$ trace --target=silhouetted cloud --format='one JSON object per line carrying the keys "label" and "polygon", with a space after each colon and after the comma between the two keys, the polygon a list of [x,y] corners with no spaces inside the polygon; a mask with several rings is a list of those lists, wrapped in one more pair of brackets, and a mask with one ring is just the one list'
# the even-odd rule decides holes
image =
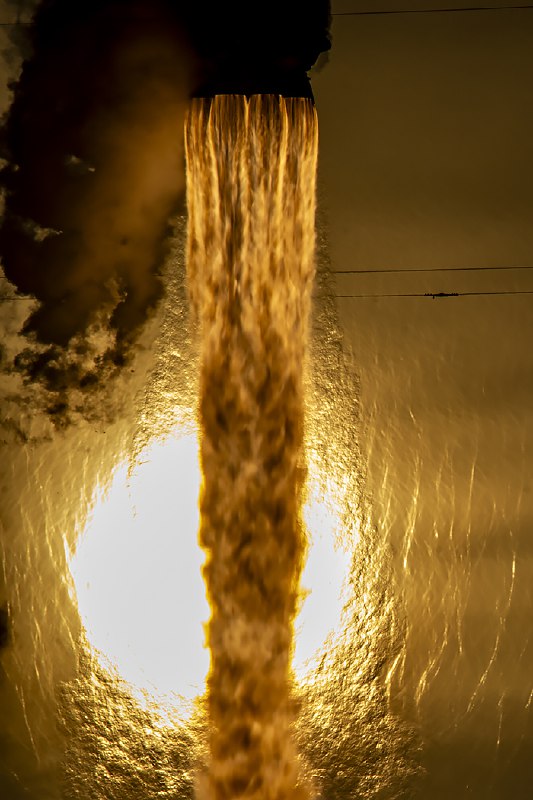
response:
{"label": "silhouetted cloud", "polygon": [[[157,2],[43,2],[30,30],[32,54],[24,63],[3,128],[4,154],[8,162],[1,175],[7,201],[0,231],[0,250],[5,274],[18,290],[40,301],[24,325],[31,344],[16,358],[16,365],[30,377],[43,379],[49,388],[62,389],[72,382],[96,382],[108,363],[120,366],[127,360],[130,346],[163,292],[159,272],[166,255],[170,220],[184,194],[182,127],[192,84],[191,52],[168,4]],[[90,347],[82,338],[96,326],[105,331],[106,345],[87,363]],[[64,362],[64,348],[71,348],[68,369]]]}
{"label": "silhouetted cloud", "polygon": [[22,345],[11,364],[4,352],[4,369],[16,368],[31,382],[40,381],[67,404],[69,386],[88,392],[128,364],[137,339],[163,293],[161,268],[167,256],[171,219],[184,201],[183,118],[192,94],[210,92],[269,92],[305,94],[310,91],[306,73],[322,49],[328,48],[329,3],[316,0],[273,1],[253,7],[240,1],[224,4],[210,0],[201,4],[155,0],[44,0],[35,13],[23,51],[25,57],[19,79],[13,84],[13,102],[3,122],[1,142],[5,164],[0,176],[5,196],[5,211],[0,227],[0,256],[5,274],[18,292],[37,300],[24,323]]}

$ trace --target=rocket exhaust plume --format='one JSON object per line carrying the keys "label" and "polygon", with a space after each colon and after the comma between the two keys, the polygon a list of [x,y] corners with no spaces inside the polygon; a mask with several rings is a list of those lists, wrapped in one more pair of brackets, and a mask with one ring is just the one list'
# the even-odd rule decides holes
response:
{"label": "rocket exhaust plume", "polygon": [[315,109],[310,100],[257,95],[251,98],[228,96],[193,101],[186,125],[188,228],[188,279],[190,294],[200,327],[200,406],[202,487],[200,541],[207,554],[204,572],[212,614],[206,630],[212,664],[208,680],[209,762],[198,783],[198,797],[205,800],[306,798],[310,795],[291,736],[296,711],[291,689],[292,638],[305,545],[301,514],[305,467],[303,457],[304,413],[303,379],[314,255],[315,182],[318,135]]}

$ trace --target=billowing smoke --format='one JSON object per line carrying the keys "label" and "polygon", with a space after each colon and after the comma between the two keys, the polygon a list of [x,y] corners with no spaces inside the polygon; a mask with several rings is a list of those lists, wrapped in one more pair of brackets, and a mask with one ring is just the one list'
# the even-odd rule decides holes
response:
{"label": "billowing smoke", "polygon": [[14,364],[27,378],[40,380],[52,391],[64,396],[72,384],[87,390],[128,362],[132,346],[162,294],[160,270],[167,254],[171,218],[184,199],[183,121],[193,83],[193,65],[188,44],[170,3],[147,1],[58,0],[41,4],[29,29],[28,52],[2,129],[5,164],[0,178],[5,194],[5,211],[0,230],[0,254],[5,275],[18,291],[38,300],[24,324],[23,350],[14,356]]}
{"label": "billowing smoke", "polygon": [[0,227],[0,259],[8,283],[7,304],[13,306],[12,296],[33,298],[33,305],[19,304],[19,311],[2,309],[22,335],[16,344],[5,347],[0,356],[4,375],[17,371],[29,385],[44,387],[56,421],[67,419],[74,386],[82,412],[88,396],[130,365],[136,346],[162,295],[161,269],[169,249],[170,219],[184,204],[183,118],[192,94],[271,93],[302,97],[312,95],[306,73],[320,52],[329,48],[329,3],[322,0],[271,0],[267,3],[160,0],[42,0],[24,42],[17,31],[17,43],[25,57],[20,75],[13,85],[13,102],[3,122],[0,140],[5,164],[0,176],[6,208]]}

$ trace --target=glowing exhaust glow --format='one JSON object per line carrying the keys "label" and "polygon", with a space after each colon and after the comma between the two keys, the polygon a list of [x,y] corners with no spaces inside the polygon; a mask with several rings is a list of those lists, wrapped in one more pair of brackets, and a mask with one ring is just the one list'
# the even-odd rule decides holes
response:
{"label": "glowing exhaust glow", "polygon": [[[197,542],[199,484],[198,447],[195,435],[180,435],[179,431],[171,437],[153,442],[143,451],[130,471],[126,462],[117,469],[107,492],[99,491],[92,514],[70,563],[80,613],[88,641],[100,662],[126,681],[139,701],[184,708],[183,702],[202,694],[209,665],[209,652],[204,646],[203,625],[210,615],[201,572],[203,554]],[[306,664],[339,624],[342,608],[342,584],[349,570],[350,555],[335,543],[339,519],[332,498],[328,503],[320,502],[316,481],[311,476],[304,516],[310,539],[307,563],[301,582],[305,598],[296,622],[295,671],[299,679],[305,679]]]}

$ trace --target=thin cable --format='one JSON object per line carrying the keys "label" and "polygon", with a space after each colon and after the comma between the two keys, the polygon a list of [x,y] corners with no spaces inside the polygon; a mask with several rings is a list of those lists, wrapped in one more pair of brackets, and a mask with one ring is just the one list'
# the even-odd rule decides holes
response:
{"label": "thin cable", "polygon": [[[377,275],[392,274],[433,273],[462,272],[479,271],[511,271],[518,270],[529,271],[533,270],[533,265],[515,265],[511,266],[478,266],[464,267],[406,268],[366,269],[343,269],[330,271],[332,275],[347,275],[370,274]],[[0,281],[8,281],[7,277],[0,275]]]}
{"label": "thin cable", "polygon": [[[336,294],[330,295],[336,299],[361,299],[384,298],[425,298],[438,299],[454,297],[473,296],[498,296],[521,295],[533,295],[533,290],[510,290],[506,291],[472,291],[458,292],[394,293],[352,294]],[[0,298],[0,303],[27,300],[35,300],[31,297],[26,297],[15,296]],[[315,297],[319,297],[323,295],[315,295]]]}
{"label": "thin cable", "polygon": [[481,7],[451,8],[416,9],[363,11],[355,12],[336,12],[332,14],[333,17],[344,16],[370,16],[393,15],[427,14],[438,13],[449,13],[480,12],[510,10],[529,10],[533,9],[533,5],[500,5],[502,6]]}
{"label": "thin cable", "polygon": [[452,292],[445,292],[407,293],[385,293],[363,294],[334,294],[335,299],[340,298],[344,299],[349,298],[412,298],[416,297],[436,299],[453,297],[468,296],[493,296],[516,295],[533,295],[533,290],[509,290],[505,291],[474,291]]}
{"label": "thin cable", "polygon": [[[509,290],[505,291],[473,291],[451,292],[401,293],[384,293],[362,294],[339,294],[327,295],[339,299],[361,299],[384,298],[425,298],[438,299],[454,297],[473,296],[490,296],[533,295],[533,290]],[[32,297],[11,296],[13,297],[0,297],[0,303],[25,300],[28,301],[36,299]],[[315,297],[320,297],[325,295],[315,295]]]}
{"label": "thin cable", "polygon": [[499,271],[522,270],[533,270],[533,265],[517,265],[515,266],[490,266],[468,267],[447,267],[425,268],[401,268],[377,269],[334,270],[333,274],[389,274],[412,273],[449,272],[484,271]]}
{"label": "thin cable", "polygon": [[[501,6],[454,8],[416,9],[388,10],[374,10],[347,12],[333,12],[331,17],[348,16],[372,16],[395,15],[427,14],[436,13],[465,13],[498,11],[509,10],[533,10],[533,5],[501,5]],[[8,22],[0,22],[0,27],[21,26],[31,25],[31,21],[24,21],[20,20]]]}

